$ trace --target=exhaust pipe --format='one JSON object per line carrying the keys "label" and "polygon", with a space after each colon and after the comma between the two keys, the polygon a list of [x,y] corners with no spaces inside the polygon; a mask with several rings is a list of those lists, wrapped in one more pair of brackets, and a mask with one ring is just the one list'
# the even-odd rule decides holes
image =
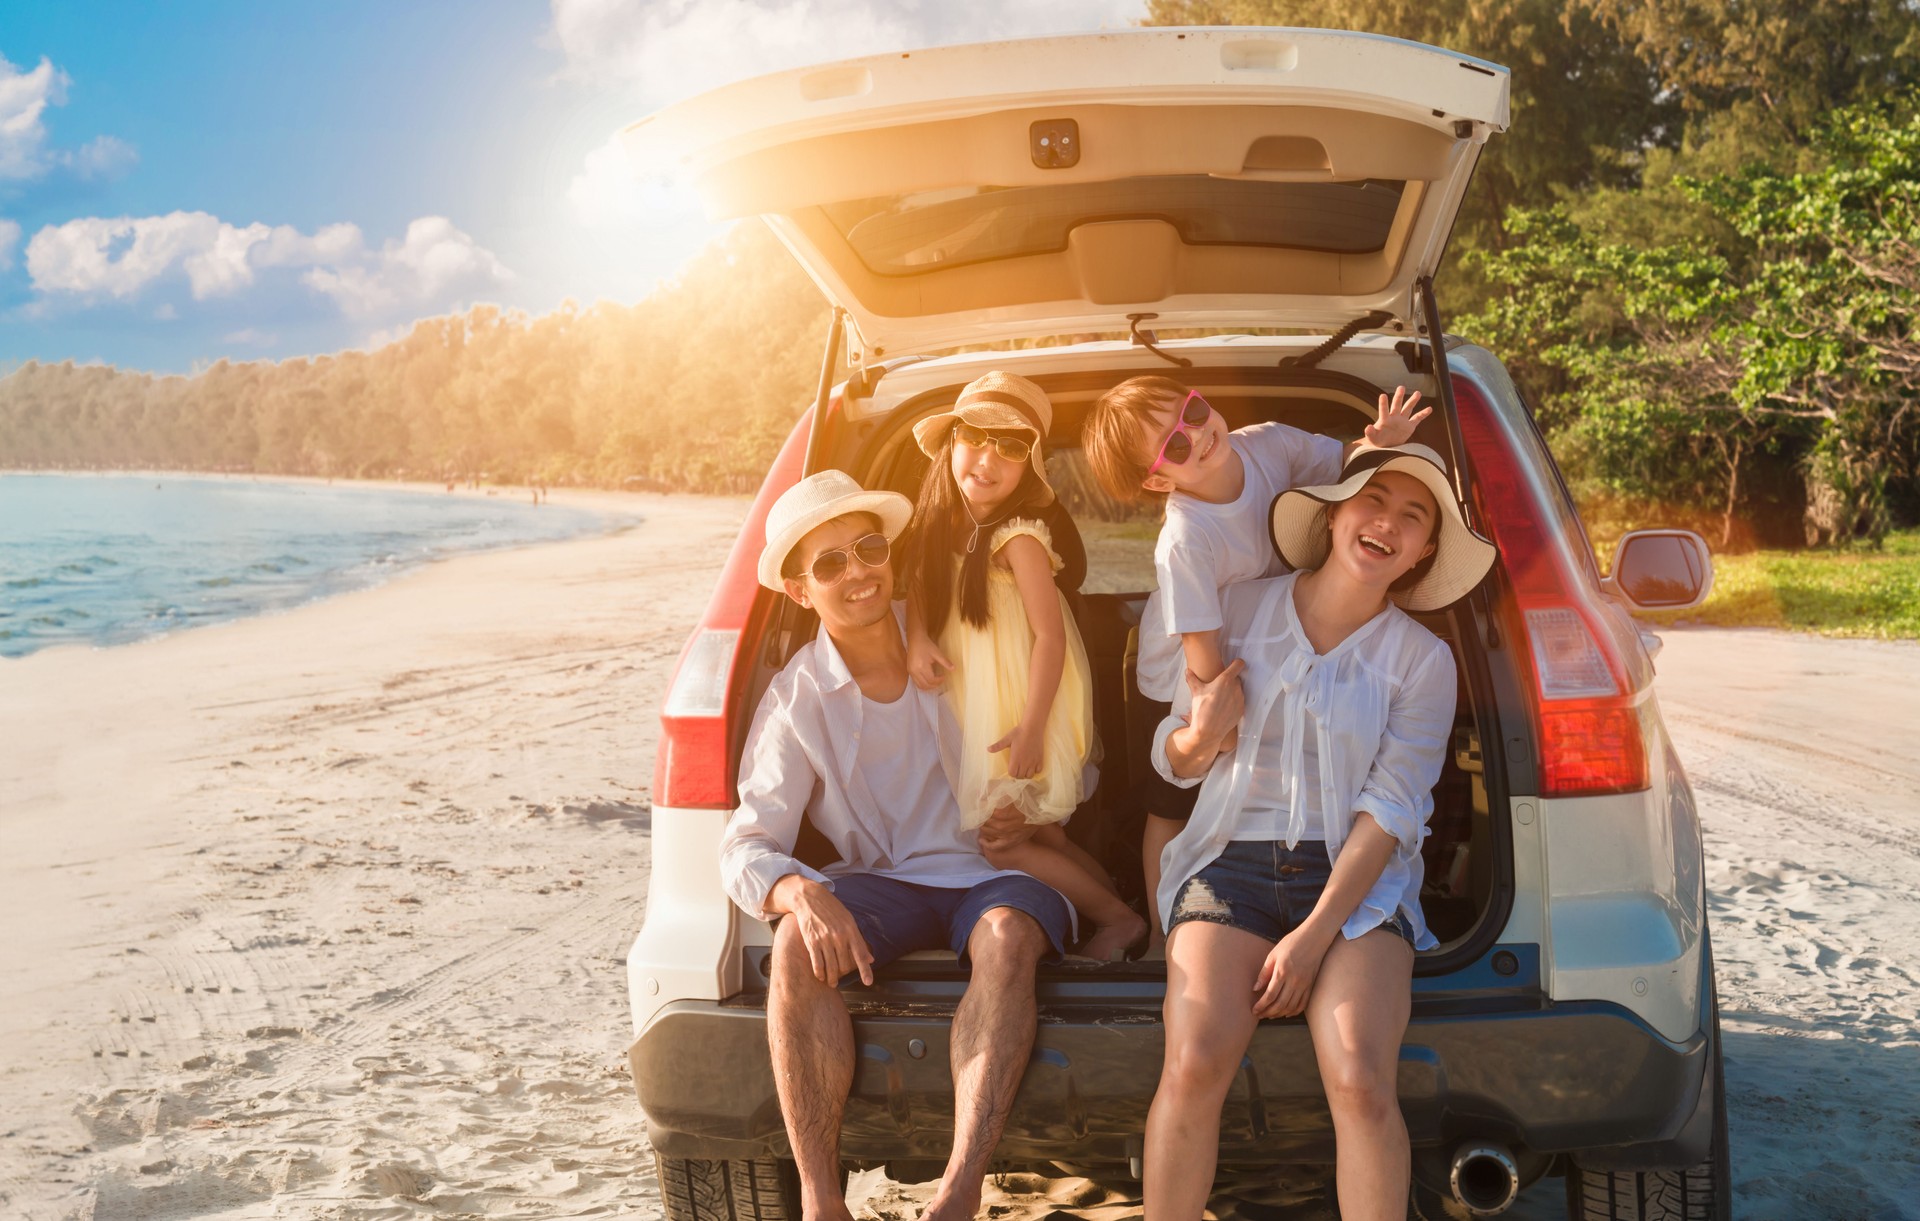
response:
{"label": "exhaust pipe", "polygon": [[1457,1150],[1451,1163],[1450,1184],[1453,1200],[1474,1216],[1492,1216],[1505,1212],[1516,1201],[1520,1188],[1519,1170],[1513,1155],[1505,1146],[1493,1143],[1466,1143]]}

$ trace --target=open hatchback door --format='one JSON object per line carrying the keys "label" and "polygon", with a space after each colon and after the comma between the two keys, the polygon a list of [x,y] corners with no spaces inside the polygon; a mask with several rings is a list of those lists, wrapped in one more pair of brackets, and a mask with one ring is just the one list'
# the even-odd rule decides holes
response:
{"label": "open hatchback door", "polygon": [[718,89],[641,120],[624,134],[644,173],[690,177],[720,216],[763,215],[852,324],[862,360],[1013,338],[1128,328],[1130,317],[1146,315],[1156,327],[1333,329],[1371,313],[1375,330],[1418,331],[1417,282],[1434,274],[1483,143],[1509,123],[1509,72],[1500,66],[1420,44],[1356,33],[1293,29],[1159,28],[911,51],[774,74]]}

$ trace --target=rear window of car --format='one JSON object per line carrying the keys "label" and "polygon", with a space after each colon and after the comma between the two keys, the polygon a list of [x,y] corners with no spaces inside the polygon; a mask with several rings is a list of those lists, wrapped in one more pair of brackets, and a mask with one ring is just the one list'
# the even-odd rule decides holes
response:
{"label": "rear window of car", "polygon": [[849,201],[825,206],[826,214],[870,272],[881,275],[912,275],[974,263],[1065,251],[1071,229],[1085,222],[1157,218],[1173,226],[1185,244],[1282,248],[1360,255],[1383,249],[1401,201],[1405,182],[1372,179],[1355,182],[1268,182],[1186,175],[1127,178],[1108,182],[1014,187],[968,187]]}
{"label": "rear window of car", "polygon": [[1049,451],[1046,460],[1049,482],[1078,529],[1087,555],[1087,575],[1082,587],[1082,593],[1147,593],[1158,587],[1153,554],[1164,516],[1163,504],[1158,498],[1128,503],[1111,498],[1097,485],[1082,449],[1065,447]]}

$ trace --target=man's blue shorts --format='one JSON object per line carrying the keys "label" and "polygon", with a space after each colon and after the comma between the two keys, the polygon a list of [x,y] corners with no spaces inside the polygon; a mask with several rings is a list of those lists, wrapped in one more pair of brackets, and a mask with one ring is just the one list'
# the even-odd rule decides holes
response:
{"label": "man's blue shorts", "polygon": [[965,963],[968,943],[976,923],[992,908],[1011,907],[1032,917],[1052,943],[1055,959],[1064,954],[1072,915],[1064,896],[1024,873],[995,877],[969,888],[930,886],[867,874],[852,874],[833,878],[833,894],[850,911],[878,969],[910,952],[949,948]]}

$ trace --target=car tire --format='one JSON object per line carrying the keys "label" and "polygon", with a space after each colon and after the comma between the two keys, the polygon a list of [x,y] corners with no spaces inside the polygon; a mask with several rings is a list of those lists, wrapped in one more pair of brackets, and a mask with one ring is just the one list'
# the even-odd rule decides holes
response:
{"label": "car tire", "polygon": [[1566,1177],[1568,1217],[1574,1221],[1731,1221],[1731,1181],[1722,1044],[1716,993],[1712,1010],[1714,1107],[1709,1155],[1701,1164],[1679,1171],[1594,1171],[1572,1166]]}
{"label": "car tire", "polygon": [[656,1168],[665,1215],[671,1221],[800,1221],[802,1216],[800,1182],[794,1161],[774,1158],[719,1160],[673,1158],[655,1154]]}

